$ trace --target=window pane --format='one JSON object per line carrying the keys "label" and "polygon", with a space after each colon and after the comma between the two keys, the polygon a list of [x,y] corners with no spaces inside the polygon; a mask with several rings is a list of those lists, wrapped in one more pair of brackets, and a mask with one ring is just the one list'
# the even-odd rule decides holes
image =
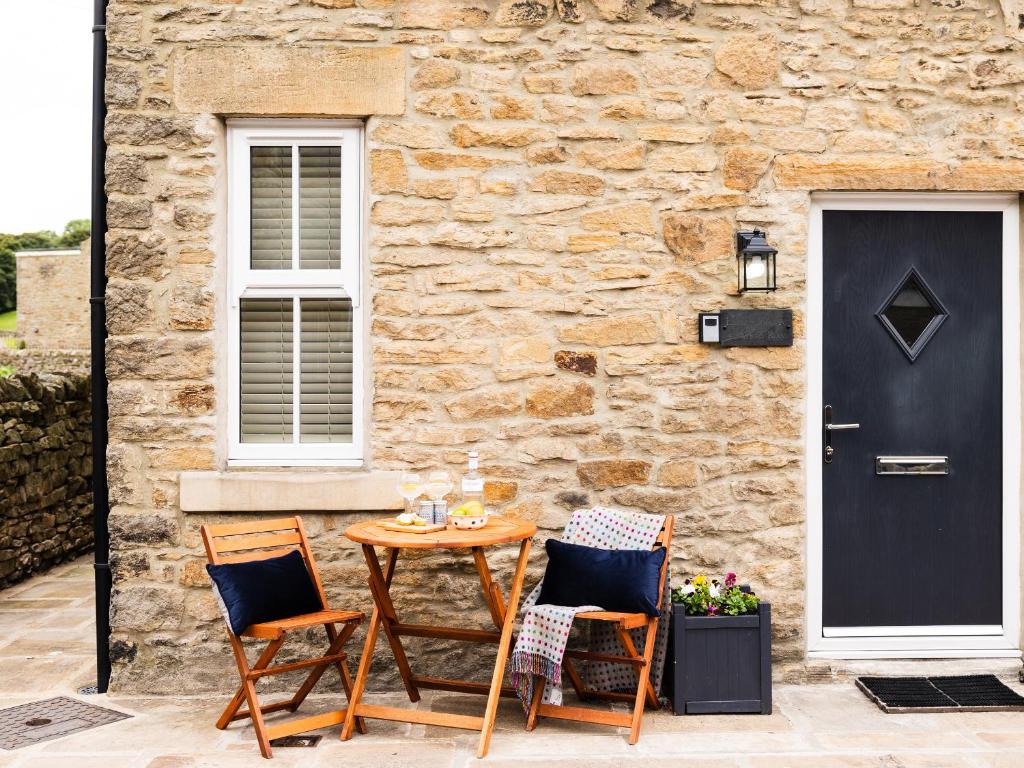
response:
{"label": "window pane", "polygon": [[340,263],[341,148],[336,146],[299,147],[300,269],[340,269]]}
{"label": "window pane", "polygon": [[250,148],[251,193],[250,202],[251,210],[251,269],[292,269],[292,164],[291,147],[268,146]]}
{"label": "window pane", "polygon": [[240,303],[240,442],[245,443],[291,443],[293,433],[293,299],[242,299]]}
{"label": "window pane", "polygon": [[912,348],[929,324],[939,313],[919,286],[915,278],[911,277],[882,313],[889,320],[895,330],[903,339],[907,346]]}
{"label": "window pane", "polygon": [[300,443],[347,443],[352,441],[353,361],[353,317],[351,301],[347,299],[302,299],[300,335],[301,352]]}

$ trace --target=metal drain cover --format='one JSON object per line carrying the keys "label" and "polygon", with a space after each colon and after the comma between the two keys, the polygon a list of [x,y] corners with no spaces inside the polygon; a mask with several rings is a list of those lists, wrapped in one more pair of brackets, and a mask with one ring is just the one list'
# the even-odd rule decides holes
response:
{"label": "metal drain cover", "polygon": [[322,737],[321,735],[293,735],[278,738],[270,741],[271,747],[316,747],[320,741]]}
{"label": "metal drain cover", "polygon": [[124,713],[86,703],[67,697],[58,697],[0,710],[0,749],[11,750],[64,736],[131,717]]}

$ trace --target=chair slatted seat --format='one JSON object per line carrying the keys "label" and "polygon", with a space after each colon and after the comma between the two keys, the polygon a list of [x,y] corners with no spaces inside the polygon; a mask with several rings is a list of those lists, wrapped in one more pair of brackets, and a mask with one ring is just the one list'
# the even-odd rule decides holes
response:
{"label": "chair slatted seat", "polygon": [[[348,710],[344,709],[267,725],[264,715],[285,710],[296,711],[329,667],[334,666],[339,672],[346,697],[351,696],[352,682],[343,648],[365,616],[360,611],[330,610],[300,517],[290,517],[272,520],[201,526],[201,533],[209,563],[214,565],[258,561],[299,551],[319,596],[323,610],[288,618],[252,624],[237,636],[226,621],[228,635],[240,676],[240,685],[215,725],[222,731],[233,721],[251,717],[262,756],[272,758],[271,740],[342,723]],[[285,642],[289,633],[323,625],[327,634],[328,648],[322,656],[271,666],[271,662]],[[310,670],[302,684],[289,700],[261,706],[254,684],[261,677],[276,675],[306,669]],[[250,663],[242,641],[242,637],[268,641],[255,663]],[[365,732],[363,718],[356,718],[358,730]],[[240,709],[244,701],[248,708]]]}
{"label": "chair slatted seat", "polygon": [[[630,728],[629,744],[636,744],[639,738],[645,703],[658,710],[660,704],[650,679],[650,674],[659,619],[645,614],[608,611],[588,611],[577,613],[575,618],[613,623],[620,643],[626,655],[616,656],[581,650],[567,650],[563,660],[563,667],[578,698],[582,701],[593,699],[632,702],[632,711],[627,713],[573,706],[544,704],[542,700],[546,679],[538,674],[534,679],[534,691],[528,713],[527,730],[534,731],[539,718],[543,717]],[[636,692],[614,692],[593,690],[586,685],[575,666],[576,661],[619,663],[634,667],[639,675]],[[664,594],[665,582],[670,556],[674,517],[668,515],[652,549],[665,548],[666,556],[661,568],[658,601],[660,607]],[[646,628],[642,653],[637,649],[629,630]]]}

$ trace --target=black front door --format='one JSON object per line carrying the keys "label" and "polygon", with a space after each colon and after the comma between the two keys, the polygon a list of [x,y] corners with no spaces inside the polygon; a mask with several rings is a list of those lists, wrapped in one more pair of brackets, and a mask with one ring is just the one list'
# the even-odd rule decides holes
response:
{"label": "black front door", "polygon": [[1002,491],[1001,212],[871,211],[823,211],[823,403],[831,406],[831,422],[860,426],[830,432],[833,453],[827,458],[822,434],[823,627],[827,628],[1002,624]]}

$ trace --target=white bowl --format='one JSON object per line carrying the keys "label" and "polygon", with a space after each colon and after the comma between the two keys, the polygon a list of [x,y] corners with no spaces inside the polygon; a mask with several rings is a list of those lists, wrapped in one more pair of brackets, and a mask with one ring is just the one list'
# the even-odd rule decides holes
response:
{"label": "white bowl", "polygon": [[448,520],[451,525],[460,530],[470,530],[482,528],[487,524],[487,516],[459,516],[449,515]]}

